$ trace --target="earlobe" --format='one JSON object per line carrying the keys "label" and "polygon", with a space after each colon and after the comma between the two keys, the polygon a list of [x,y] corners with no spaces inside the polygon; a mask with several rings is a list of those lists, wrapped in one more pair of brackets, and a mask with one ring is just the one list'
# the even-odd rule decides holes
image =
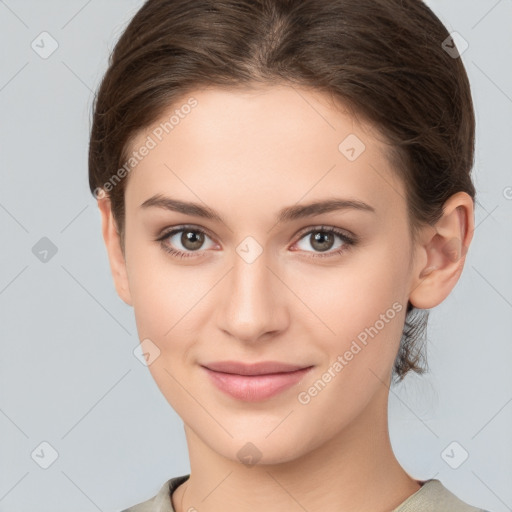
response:
{"label": "earlobe", "polygon": [[118,232],[116,224],[111,211],[111,203],[108,197],[98,199],[98,206],[101,215],[102,229],[102,233],[107,251],[112,275],[117,292],[120,298],[127,304],[132,306],[132,303],[127,273],[125,257],[122,250],[120,236]]}
{"label": "earlobe", "polygon": [[472,197],[464,192],[458,192],[450,197],[446,202],[443,209],[443,215],[435,225],[433,236],[431,226],[429,233],[424,238],[420,249],[426,254],[426,264],[422,263],[421,267],[415,270],[417,276],[414,280],[409,299],[416,308],[423,309],[429,309],[441,303],[449,294],[459,279],[463,269],[467,252],[474,233],[474,209]]}

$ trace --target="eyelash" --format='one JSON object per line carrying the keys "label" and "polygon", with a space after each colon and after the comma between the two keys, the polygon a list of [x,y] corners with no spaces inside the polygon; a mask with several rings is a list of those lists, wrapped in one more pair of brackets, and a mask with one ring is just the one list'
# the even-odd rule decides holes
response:
{"label": "eyelash", "polygon": [[[316,226],[318,227],[311,228],[307,231],[299,233],[299,241],[307,236],[317,232],[335,234],[344,242],[344,245],[339,249],[333,252],[329,252],[324,254],[318,253],[307,257],[314,258],[327,258],[340,255],[348,250],[357,244],[357,238],[350,237],[340,230],[336,228],[328,226]],[[203,234],[211,238],[205,230],[192,226],[181,226],[166,232],[155,240],[161,243],[160,244],[163,249],[174,257],[179,258],[198,257],[195,255],[201,251],[192,251],[188,253],[174,249],[164,242],[165,240],[177,233],[185,231],[190,231]]]}

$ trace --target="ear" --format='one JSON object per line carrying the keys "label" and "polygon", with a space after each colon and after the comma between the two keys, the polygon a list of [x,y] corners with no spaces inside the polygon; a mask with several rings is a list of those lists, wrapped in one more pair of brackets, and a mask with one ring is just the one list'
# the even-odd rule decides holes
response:
{"label": "ear", "polygon": [[430,226],[422,232],[420,246],[415,249],[422,256],[416,259],[422,263],[416,268],[409,299],[413,306],[420,309],[429,309],[441,303],[449,294],[457,282],[462,272],[465,261],[465,257],[474,233],[474,204],[471,196],[464,192],[458,192],[450,197],[445,203],[443,209],[443,215],[434,226]]}
{"label": "ear", "polygon": [[127,304],[133,306],[130,293],[125,258],[121,246],[121,242],[117,227],[111,211],[111,203],[108,197],[98,198],[98,206],[100,211],[102,224],[102,232],[108,255],[111,271],[118,296]]}

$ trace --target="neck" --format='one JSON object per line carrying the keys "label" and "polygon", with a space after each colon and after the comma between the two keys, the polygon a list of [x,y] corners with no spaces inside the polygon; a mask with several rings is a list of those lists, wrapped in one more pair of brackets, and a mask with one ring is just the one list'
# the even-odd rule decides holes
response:
{"label": "neck", "polygon": [[359,417],[327,442],[290,461],[274,464],[248,466],[222,456],[203,443],[189,427],[185,428],[190,457],[191,470],[190,478],[174,492],[173,501],[176,512],[183,512],[196,509],[202,512],[263,512],[302,509],[312,512],[366,511],[371,510],[384,512],[392,510],[420,488],[420,484],[406,473],[395,458],[389,438],[387,411],[387,390],[383,385],[383,394],[376,396]]}

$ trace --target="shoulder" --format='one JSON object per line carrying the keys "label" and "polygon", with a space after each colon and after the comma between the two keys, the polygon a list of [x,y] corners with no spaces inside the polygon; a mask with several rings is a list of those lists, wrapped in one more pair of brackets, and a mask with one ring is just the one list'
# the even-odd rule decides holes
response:
{"label": "shoulder", "polygon": [[[432,479],[424,481],[422,487],[391,512],[438,512],[442,511],[459,512],[490,512],[473,506],[463,501],[450,491],[437,479]],[[171,495],[176,488],[188,479],[190,475],[184,475],[172,478],[163,485],[157,495],[146,501],[142,502],[122,511],[123,512],[174,512],[171,499]]]}
{"label": "shoulder", "polygon": [[422,487],[416,492],[408,498],[392,512],[438,512],[442,511],[459,512],[489,512],[480,508],[470,505],[459,498],[449,490],[437,479],[432,479],[424,481]]}
{"label": "shoulder", "polygon": [[164,484],[156,495],[148,500],[132,506],[122,511],[123,512],[174,512],[174,509],[172,505],[171,496],[172,492],[180,485],[188,479],[190,475],[189,474],[172,478],[166,482]]}

